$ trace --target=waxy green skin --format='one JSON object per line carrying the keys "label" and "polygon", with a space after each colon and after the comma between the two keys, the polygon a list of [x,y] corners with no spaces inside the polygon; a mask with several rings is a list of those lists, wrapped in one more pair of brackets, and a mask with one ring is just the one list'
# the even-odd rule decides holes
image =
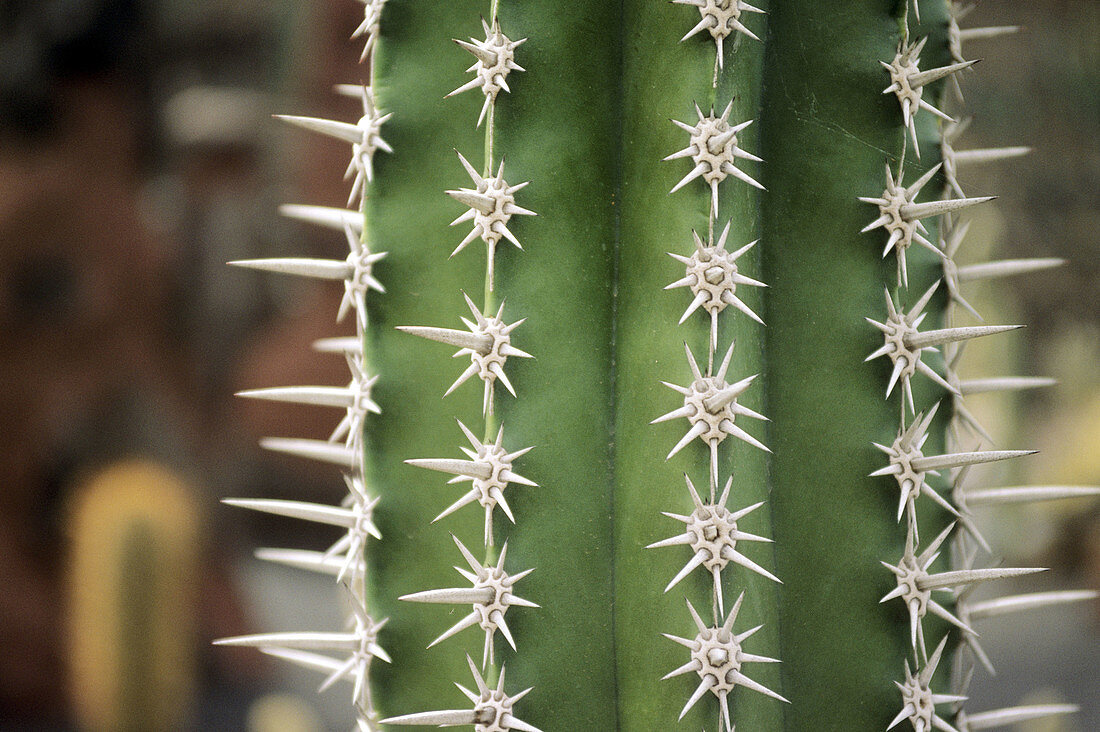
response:
{"label": "waxy green skin", "polygon": [[[785,581],[782,586],[732,565],[724,573],[727,607],[742,589],[747,593],[736,631],[764,624],[745,649],[783,662],[746,666],[747,675],[791,700],[790,706],[741,688],[732,694],[734,720],[742,730],[882,730],[901,707],[896,688],[908,650],[905,610],[878,602],[894,582],[879,560],[896,561],[905,539],[895,520],[897,489],[892,479],[865,477],[883,464],[871,441],[891,442],[898,425],[899,393],[885,401],[886,364],[862,361],[882,340],[863,319],[884,314],[883,285],[894,280],[894,258],[881,259],[882,233],[858,234],[877,214],[855,197],[882,193],[884,160],[895,166],[902,147],[901,115],[879,62],[894,56],[902,4],[881,1],[754,3],[769,12],[744,20],[764,41],[726,39],[725,70],[712,90],[714,46],[706,33],[678,42],[699,17],[693,7],[636,0],[615,3],[501,0],[501,30],[514,39],[527,37],[496,110],[495,159],[504,156],[507,182],[532,181],[516,202],[540,214],[510,222],[525,251],[500,243],[495,273],[507,323],[526,316],[512,341],[536,358],[510,360],[506,367],[519,399],[498,388],[496,403],[508,450],[536,446],[515,468],[540,487],[511,486],[506,494],[518,522],[495,515],[496,542],[509,541],[508,571],[536,568],[516,589],[542,609],[515,608],[506,616],[520,653],[497,641],[497,659],[507,665],[507,692],[535,688],[517,707],[517,716],[544,730],[715,729],[718,704],[709,693],[679,724],[676,717],[699,681],[693,673],[662,682],[659,677],[688,661],[686,650],[659,635],[695,636],[685,596],[710,620],[710,576],[698,569],[666,595],[661,590],[690,557],[687,548],[644,549],[683,527],[659,511],[690,512],[684,471],[705,491],[709,453],[698,440],[667,462],[664,457],[689,427],[684,419],[650,426],[650,420],[679,406],[680,397],[659,382],[689,383],[684,341],[705,362],[709,319],[701,312],[676,326],[691,297],[683,290],[662,291],[684,271],[666,252],[691,253],[691,228],[705,236],[710,193],[700,180],[667,194],[691,164],[660,159],[686,146],[688,136],[668,120],[695,121],[692,103],[719,111],[733,98],[732,123],[755,118],[738,143],[766,163],[738,163],[769,190],[764,194],[732,178],[721,184],[719,229],[732,217],[729,249],[761,240],[737,265],[770,288],[739,288],[738,295],[768,323],[764,328],[730,308],[720,318],[719,352],[737,342],[729,380],[762,374],[740,401],[772,419],[745,427],[775,452],[770,456],[732,438],[720,445],[720,480],[735,476],[730,510],[767,500],[740,527],[776,542],[744,546],[746,555]],[[481,169],[484,134],[473,127],[483,98],[475,92],[442,98],[465,81],[472,58],[449,39],[478,36],[488,2],[415,3],[392,0],[386,5],[375,74],[379,106],[394,116],[382,132],[396,153],[375,157],[376,175],[366,207],[369,246],[391,253],[376,269],[388,292],[371,300],[368,350],[383,414],[367,424],[369,482],[383,497],[375,517],[385,539],[369,547],[374,615],[391,618],[380,640],[395,662],[371,666],[384,716],[469,705],[452,683],[470,684],[464,651],[479,659],[484,634],[473,628],[426,651],[427,644],[466,613],[461,607],[400,603],[399,594],[463,585],[451,532],[479,554],[483,514],[475,504],[432,525],[428,523],[463,492],[440,475],[404,465],[406,458],[461,457],[457,418],[481,433],[481,386],[476,379],[440,399],[467,363],[449,348],[395,331],[397,325],[460,327],[463,289],[481,305],[486,261],[480,240],[448,261],[469,225],[447,226],[464,209],[442,192],[469,184],[452,147]],[[940,61],[946,8],[939,2],[922,4],[928,63]],[[924,253],[910,250],[910,300],[939,274]],[[938,161],[930,143],[921,161],[907,158],[907,181]],[[933,535],[944,518],[922,505],[923,535]],[[918,409],[932,405],[937,393],[919,383]]]}

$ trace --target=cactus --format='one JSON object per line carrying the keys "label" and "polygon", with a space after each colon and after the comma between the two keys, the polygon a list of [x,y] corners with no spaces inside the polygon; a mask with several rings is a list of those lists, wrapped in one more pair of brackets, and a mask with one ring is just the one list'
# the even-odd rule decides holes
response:
{"label": "cactus", "polygon": [[[350,490],[343,507],[250,499],[234,503],[342,527],[348,533],[327,554],[262,549],[262,557],[336,575],[353,600],[352,631],[276,633],[232,639],[328,674],[325,686],[350,679],[360,730],[416,725],[473,725],[476,731],[598,729],[883,729],[906,723],[916,730],[983,729],[1069,707],[964,711],[965,685],[976,663],[988,664],[974,635],[973,584],[1041,570],[973,567],[985,542],[971,519],[972,503],[1069,495],[1056,487],[1005,494],[963,485],[970,465],[1024,456],[1028,450],[981,450],[981,429],[961,401],[974,390],[1042,386],[1028,378],[965,386],[954,373],[963,342],[1018,327],[963,323],[963,280],[1051,266],[1040,260],[958,269],[951,258],[965,235],[962,210],[991,200],[961,192],[950,80],[970,66],[961,43],[992,35],[959,31],[955,6],[863,1],[836,10],[803,0],[754,6],[738,0],[570,4],[501,0],[433,5],[365,0],[364,22],[355,32],[370,63],[367,85],[337,89],[363,99],[359,124],[291,117],[287,121],[352,144],[352,212],[296,205],[286,213],[345,233],[348,260],[254,260],[247,266],[345,282],[341,317],[354,310],[358,337],[318,344],[346,356],[354,374],[349,387],[272,388],[244,394],[347,409],[330,441],[269,439],[264,446],[339,466]],[[1081,592],[1006,599],[1001,609],[1085,599]]]}
{"label": "cactus", "polygon": [[82,730],[171,730],[186,726],[196,677],[194,610],[197,599],[199,515],[196,502],[182,479],[159,465],[138,459],[116,463],[90,476],[75,496],[71,512],[71,557],[68,578],[68,640],[72,669],[71,690]]}

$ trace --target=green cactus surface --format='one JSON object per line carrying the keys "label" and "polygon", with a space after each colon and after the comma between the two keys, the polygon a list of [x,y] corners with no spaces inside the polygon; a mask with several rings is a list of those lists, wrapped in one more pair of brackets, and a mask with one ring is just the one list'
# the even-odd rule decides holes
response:
{"label": "green cactus surface", "polygon": [[[742,570],[728,584],[727,595],[746,590],[745,628],[764,623],[753,649],[784,661],[754,676],[792,701],[790,707],[753,693],[735,693],[734,718],[750,729],[880,729],[894,716],[905,642],[900,613],[878,604],[890,581],[877,562],[900,552],[903,536],[893,517],[894,496],[882,479],[865,477],[877,467],[871,440],[889,441],[899,406],[883,400],[883,368],[862,361],[876,346],[863,315],[879,313],[892,262],[882,263],[878,238],[858,233],[870,216],[856,198],[881,189],[883,158],[896,161],[902,149],[897,107],[879,93],[886,84],[878,59],[890,58],[899,34],[894,2],[857,3],[840,13],[816,2],[765,7],[766,44],[744,39],[730,49],[716,89],[712,87],[714,44],[678,42],[690,7],[640,2],[585,4],[565,13],[558,2],[502,2],[499,10],[501,25],[531,39],[521,47],[524,69],[498,103],[496,141],[515,180],[532,180],[522,204],[540,214],[514,225],[525,251],[502,247],[496,270],[506,321],[527,317],[513,341],[537,358],[518,364],[511,377],[520,398],[499,397],[499,413],[513,447],[535,445],[521,467],[540,487],[512,489],[516,526],[497,525],[516,569],[536,568],[518,587],[543,609],[513,611],[508,620],[521,648],[507,669],[516,688],[536,687],[525,700],[525,720],[545,730],[671,728],[696,683],[660,678],[686,661],[683,650],[659,635],[691,633],[684,594],[700,607],[709,607],[710,578],[701,572],[667,594],[661,592],[689,555],[643,548],[676,530],[660,511],[690,512],[683,472],[705,483],[708,453],[700,442],[666,462],[664,457],[685,431],[679,423],[650,426],[650,420],[676,407],[676,396],[659,383],[690,380],[683,344],[706,353],[706,319],[676,325],[690,298],[661,288],[683,275],[668,251],[690,252],[692,229],[707,230],[709,194],[703,185],[667,193],[690,167],[660,160],[683,146],[686,135],[668,120],[693,120],[693,101],[705,109],[734,101],[734,119],[758,119],[742,145],[766,160],[754,169],[769,193],[724,183],[720,211],[733,219],[731,249],[760,238],[745,271],[770,285],[747,302],[768,322],[765,329],[744,318],[723,322],[720,345],[736,342],[731,373],[762,376],[748,404],[772,419],[760,436],[776,453],[771,458],[747,445],[722,444],[720,474],[733,476],[736,507],[767,501],[744,528],[777,540],[751,554],[785,581],[782,587]],[[394,325],[456,326],[467,310],[458,291],[480,292],[485,261],[474,247],[446,261],[456,239],[446,226],[462,210],[441,192],[467,183],[452,149],[479,156],[478,96],[442,98],[461,82],[466,54],[449,40],[478,35],[479,3],[452,3],[421,23],[418,10],[395,3],[384,27],[377,71],[380,107],[395,115],[386,140],[400,153],[381,159],[367,214],[371,248],[390,252],[382,275],[397,285],[376,300],[369,352],[381,379],[376,394],[384,413],[367,428],[375,484],[384,495],[373,592],[392,624],[385,647],[403,662],[376,669],[387,713],[432,709],[469,675],[460,647],[424,647],[455,620],[435,606],[395,603],[395,596],[427,588],[455,586],[453,533],[473,546],[482,520],[477,510],[428,523],[460,494],[442,480],[401,463],[462,440],[454,416],[473,426],[480,420],[480,389],[467,385],[442,401],[440,397],[461,370],[446,348],[395,332]],[[718,704],[708,699],[683,728],[714,722]],[[476,659],[482,638],[471,631],[466,648]]]}

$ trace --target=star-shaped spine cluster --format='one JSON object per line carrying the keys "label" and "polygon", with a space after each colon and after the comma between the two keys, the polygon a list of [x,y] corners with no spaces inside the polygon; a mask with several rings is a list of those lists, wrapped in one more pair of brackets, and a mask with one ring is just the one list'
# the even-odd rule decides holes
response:
{"label": "star-shaped spine cluster", "polygon": [[688,600],[687,606],[698,631],[693,640],[668,634],[663,634],[669,639],[689,649],[691,658],[687,663],[665,675],[663,680],[694,671],[700,677],[700,682],[680,713],[680,720],[708,690],[720,700],[720,725],[728,732],[733,732],[728,697],[735,687],[741,686],[784,702],[786,699],[743,674],[742,669],[744,663],[778,663],[777,659],[746,653],[742,647],[743,642],[759,631],[762,626],[752,628],[737,635],[732,630],[745,596],[742,591],[730,612],[721,625],[707,626]]}
{"label": "star-shaped spine cluster", "polygon": [[683,417],[687,419],[691,427],[669,453],[665,460],[670,459],[694,439],[699,438],[710,447],[712,463],[716,463],[717,446],[731,435],[759,449],[770,452],[766,446],[735,423],[737,415],[760,420],[767,420],[763,415],[737,402],[737,398],[746,391],[755,379],[756,374],[731,384],[726,383],[725,378],[733,350],[731,345],[715,375],[703,374],[689,347],[685,343],[685,350],[693,378],[689,386],[680,386],[666,382],[661,383],[683,396],[683,406],[654,419],[651,423],[658,423]]}
{"label": "star-shaped spine cluster", "polygon": [[897,598],[901,598],[909,613],[911,642],[915,652],[919,649],[922,657],[927,657],[922,620],[929,611],[971,636],[977,635],[969,625],[931,597],[932,591],[940,591],[956,594],[959,588],[967,588],[986,581],[1021,576],[1044,571],[1036,568],[1003,568],[973,569],[939,572],[931,572],[930,568],[939,556],[941,547],[956,525],[951,524],[918,555],[914,549],[915,532],[908,532],[905,552],[895,566],[883,561],[882,565],[893,572],[897,580],[897,586],[883,597],[881,603]]}
{"label": "star-shaped spine cluster", "polygon": [[512,591],[513,585],[534,570],[532,568],[510,576],[503,568],[507,552],[507,543],[501,550],[498,560],[494,566],[483,566],[458,539],[453,538],[472,572],[455,567],[457,571],[473,584],[473,588],[459,588],[423,591],[402,596],[398,599],[411,602],[457,604],[472,604],[472,611],[429,644],[429,648],[467,628],[477,625],[485,632],[482,665],[494,662],[493,640],[495,633],[499,630],[513,650],[517,650],[515,641],[504,619],[505,612],[513,605],[534,608],[539,606],[517,596]]}
{"label": "star-shaped spine cluster", "polygon": [[510,336],[513,330],[523,323],[526,318],[507,325],[502,319],[504,304],[502,303],[496,315],[483,315],[469,297],[464,295],[466,302],[474,317],[474,321],[462,318],[469,331],[413,326],[400,326],[399,330],[431,340],[459,347],[454,357],[469,355],[471,363],[445,392],[446,396],[475,375],[484,382],[483,399],[483,413],[487,415],[493,414],[494,385],[498,379],[512,395],[517,395],[503,368],[508,357],[533,358],[530,354],[512,345]]}
{"label": "star-shaped spine cluster", "polygon": [[504,692],[505,668],[501,668],[496,687],[490,687],[468,654],[467,660],[477,687],[477,693],[457,683],[455,684],[474,706],[472,710],[449,710],[409,714],[383,719],[381,724],[448,727],[473,724],[475,732],[541,732],[539,729],[521,720],[513,714],[513,705],[530,692],[531,687],[511,696]]}
{"label": "star-shaped spine cluster", "polygon": [[356,353],[345,353],[346,358],[353,380],[345,387],[309,386],[255,389],[238,392],[237,396],[249,398],[292,403],[345,408],[346,413],[329,438],[330,442],[343,442],[350,449],[354,449],[361,444],[363,422],[368,413],[381,414],[381,409],[372,398],[372,390],[379,377],[375,375],[367,377]]}
{"label": "star-shaped spine cluster", "polygon": [[276,114],[277,118],[299,127],[351,144],[352,155],[344,176],[353,180],[348,200],[349,207],[361,201],[367,186],[374,179],[373,156],[378,149],[392,154],[392,147],[381,137],[381,128],[393,115],[380,113],[375,104],[373,88],[367,86],[343,85],[336,86],[337,93],[357,96],[362,100],[363,116],[354,124],[320,118]]}
{"label": "star-shaped spine cluster", "polygon": [[376,106],[373,91],[370,87],[363,85],[360,92],[363,114],[357,124],[361,135],[359,141],[352,141],[352,157],[345,175],[353,180],[349,203],[362,200],[366,184],[374,181],[373,157],[377,149],[391,154],[394,150],[381,136],[381,126],[391,118],[393,114],[380,114]]}
{"label": "star-shaped spine cluster", "polygon": [[697,233],[692,231],[695,249],[689,257],[670,252],[668,256],[685,265],[685,276],[666,286],[665,290],[688,286],[694,297],[680,319],[681,324],[700,307],[709,313],[711,321],[711,350],[717,348],[718,315],[728,306],[732,305],[746,315],[763,326],[763,320],[736,296],[737,285],[760,287],[767,287],[764,283],[741,274],[736,263],[737,259],[751,249],[758,242],[754,241],[733,252],[726,251],[725,246],[732,222],[727,222],[716,244],[705,245]]}
{"label": "star-shaped spine cluster", "polygon": [[731,127],[728,121],[734,105],[731,101],[720,116],[716,117],[712,109],[709,115],[704,115],[698,104],[694,106],[698,119],[694,126],[674,119],[672,123],[689,133],[690,139],[687,147],[668,156],[663,160],[672,160],[689,156],[695,166],[669,192],[675,192],[692,180],[702,177],[711,191],[712,217],[718,218],[718,186],[727,176],[731,175],[763,191],[763,186],[749,175],[735,166],[734,162],[740,158],[763,163],[760,158],[738,147],[737,134],[753,123],[751,119]]}
{"label": "star-shaped spine cluster", "polygon": [[939,170],[939,163],[906,188],[902,183],[900,174],[896,180],[887,164],[886,169],[886,186],[881,197],[859,197],[860,201],[879,206],[879,216],[861,230],[867,232],[882,227],[889,234],[883,252],[883,258],[892,250],[896,251],[900,284],[908,288],[908,272],[906,254],[912,244],[916,243],[940,257],[943,253],[927,238],[929,232],[922,219],[938,216],[992,200],[993,197],[946,199],[919,203],[915,201],[923,188]]}
{"label": "star-shaped spine cluster", "polygon": [[455,475],[448,483],[472,481],[472,488],[433,519],[433,523],[474,502],[478,503],[485,509],[484,540],[487,545],[492,535],[492,520],[494,509],[499,505],[511,522],[515,524],[515,518],[504,496],[504,492],[511,482],[536,487],[535,483],[512,471],[514,461],[531,451],[531,447],[509,453],[503,446],[503,426],[499,430],[495,441],[483,443],[459,420],[459,426],[474,449],[460,448],[471,459],[467,461],[448,459],[418,459],[406,460],[408,464]]}
{"label": "star-shaped spine cluster", "polygon": [[494,263],[496,246],[503,237],[522,250],[522,244],[507,227],[512,215],[535,216],[534,212],[516,205],[514,194],[526,186],[528,182],[510,186],[503,178],[503,159],[494,176],[483,176],[459,153],[461,163],[475,184],[475,189],[448,190],[447,194],[462,204],[469,206],[468,210],[451,222],[452,226],[471,220],[475,223],[472,229],[451,254],[452,258],[476,238],[481,238],[487,245],[487,265],[490,290],[494,284]]}
{"label": "star-shaped spine cluster", "polygon": [[938,280],[918,300],[907,313],[900,311],[887,290],[886,297],[888,316],[884,323],[869,318],[865,319],[883,333],[884,345],[873,352],[864,360],[868,361],[887,355],[893,365],[886,392],[888,398],[900,379],[903,383],[906,401],[911,410],[916,411],[910,379],[918,371],[948,391],[957,394],[957,389],[921,360],[923,351],[936,352],[936,346],[966,341],[978,337],[1011,331],[1023,327],[1018,325],[1000,326],[977,326],[919,331],[919,327],[925,318],[924,310],[939,284]]}
{"label": "star-shaped spine cluster", "polygon": [[724,40],[732,34],[738,32],[758,42],[760,38],[742,23],[743,13],[763,13],[764,11],[740,0],[671,0],[676,4],[696,6],[702,19],[681,38],[682,42],[707,29],[716,45],[716,62],[719,69],[724,68]]}
{"label": "star-shaped spine cluster", "polygon": [[907,719],[915,732],[931,732],[934,728],[948,732],[958,732],[937,712],[935,707],[942,704],[965,701],[967,697],[959,695],[933,693],[930,688],[931,680],[937,668],[948,638],[945,636],[925,666],[915,674],[910,669],[908,661],[905,662],[905,678],[903,682],[895,682],[902,696],[902,709],[892,721],[887,729],[892,729]]}
{"label": "star-shaped spine cluster", "polygon": [[231,261],[230,265],[270,272],[289,274],[320,280],[343,281],[345,291],[337,316],[337,322],[342,321],[348,312],[354,310],[360,331],[366,327],[367,309],[367,295],[370,290],[385,293],[384,287],[373,275],[373,266],[386,256],[386,252],[373,253],[348,224],[344,228],[349,249],[349,253],[345,260],[336,260],[312,258],[278,258]]}
{"label": "star-shaped spine cluster", "polygon": [[920,54],[928,39],[925,37],[913,43],[902,42],[892,62],[880,62],[889,74],[890,84],[883,90],[883,94],[894,93],[900,105],[904,124],[908,129],[912,140],[914,153],[919,157],[915,118],[918,111],[923,109],[948,122],[954,121],[951,117],[938,109],[923,98],[924,87],[973,65],[976,61],[966,61],[923,71],[919,68]]}
{"label": "star-shaped spine cluster", "polygon": [[475,72],[475,78],[462,85],[447,95],[449,97],[467,91],[480,88],[485,98],[477,123],[479,128],[495,103],[498,93],[502,90],[510,92],[506,79],[511,71],[525,71],[514,60],[514,50],[526,41],[526,38],[512,41],[501,32],[498,20],[494,18],[491,26],[482,18],[482,24],[486,39],[480,40],[471,37],[469,42],[454,39],[455,43],[475,56],[477,60],[466,72]]}
{"label": "star-shaped spine cluster", "polygon": [[692,557],[664,589],[666,593],[674,587],[695,568],[702,566],[712,575],[715,595],[720,613],[724,613],[724,601],[721,578],[721,571],[731,562],[776,582],[781,582],[778,578],[737,550],[738,541],[771,542],[768,538],[741,531],[736,522],[764,504],[759,502],[733,513],[726,507],[733,481],[732,475],[727,481],[717,502],[704,503],[686,472],[684,476],[696,509],[690,515],[681,515],[669,512],[663,512],[667,516],[687,525],[684,533],[650,544],[646,548],[655,548],[688,545],[692,552]]}

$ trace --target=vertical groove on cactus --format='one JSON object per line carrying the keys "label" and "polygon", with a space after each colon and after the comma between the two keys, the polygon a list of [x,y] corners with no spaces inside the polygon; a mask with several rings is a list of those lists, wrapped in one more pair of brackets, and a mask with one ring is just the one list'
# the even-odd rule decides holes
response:
{"label": "vertical groove on cactus", "polygon": [[[898,410],[882,398],[885,375],[875,364],[859,367],[867,353],[878,347],[863,318],[882,309],[882,287],[890,271],[864,233],[866,208],[848,203],[863,191],[881,189],[883,156],[895,161],[901,152],[898,107],[883,103],[880,58],[891,58],[898,36],[885,3],[850,3],[842,17],[812,3],[770,5],[760,156],[768,161],[762,181],[770,192],[763,200],[764,281],[770,285],[762,318],[768,323],[767,412],[774,420],[769,426],[776,568],[785,584],[779,594],[783,693],[789,698],[783,728],[884,729],[897,712],[897,690],[882,680],[898,678],[906,650],[908,621],[877,602],[888,589],[867,565],[894,554],[900,545],[893,519],[897,502],[870,474],[877,466],[862,435],[893,434]],[[922,285],[930,274],[929,260],[919,251],[908,264],[911,284]],[[824,77],[830,80],[828,94],[821,88]],[[812,620],[801,613],[817,609]]]}

